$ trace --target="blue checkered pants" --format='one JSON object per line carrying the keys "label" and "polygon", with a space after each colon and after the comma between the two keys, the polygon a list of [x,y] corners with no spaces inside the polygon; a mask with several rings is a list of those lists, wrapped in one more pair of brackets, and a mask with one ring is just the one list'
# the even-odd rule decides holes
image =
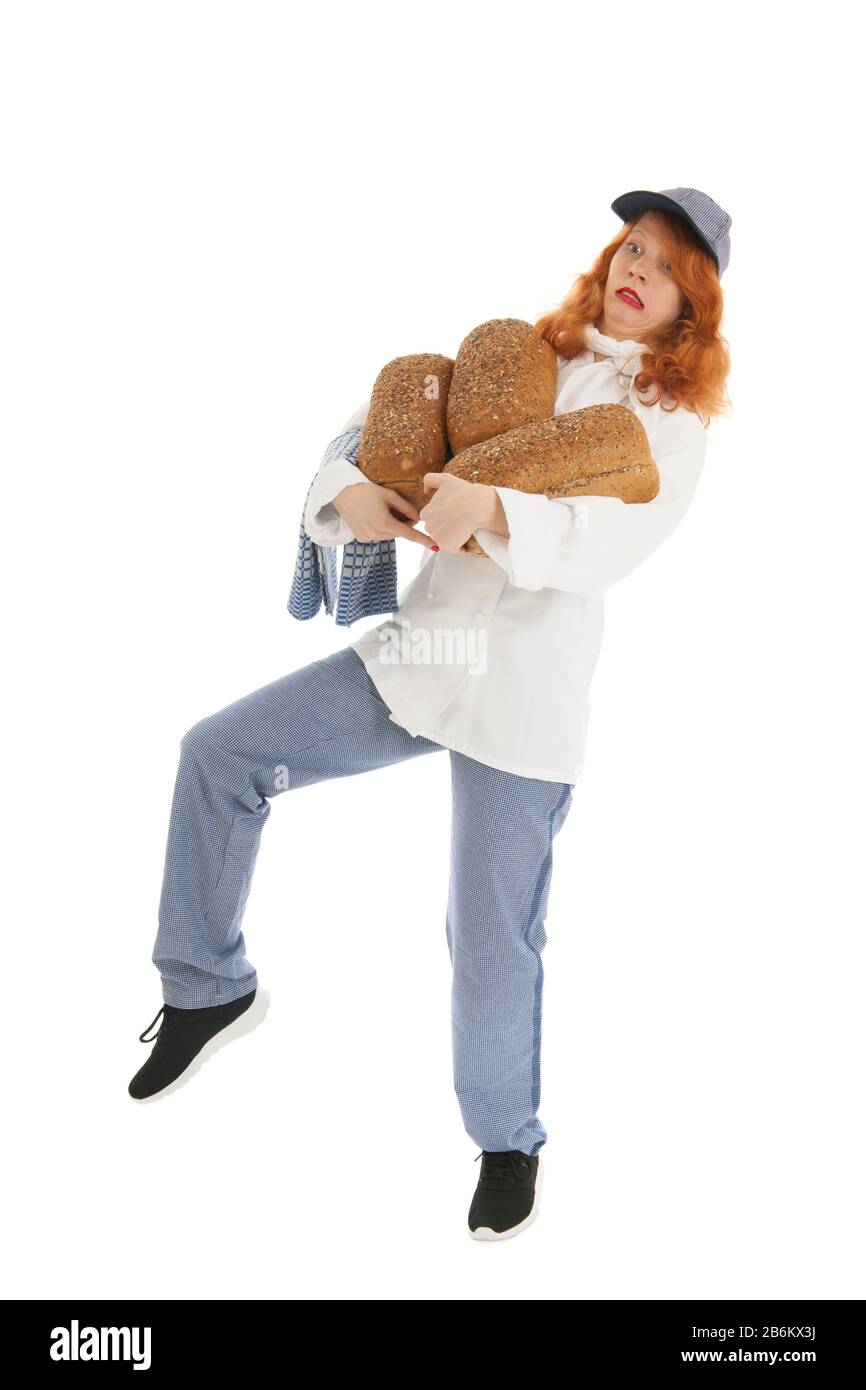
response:
{"label": "blue checkered pants", "polygon": [[[193,725],[183,736],[171,810],[157,933],[152,959],[160,972],[164,1002],[180,1007],[201,1007],[234,1000],[258,986],[257,973],[248,959],[241,923],[270,799],[282,791],[383,767],[445,749],[396,725],[357,653],[349,646],[258,689]],[[571,808],[573,784],[518,776],[448,749],[451,758],[452,828],[446,935],[453,971],[451,1004],[454,1084],[467,1133],[481,1149],[536,1154],[548,1136],[538,1115],[545,919],[552,869],[553,841]]]}

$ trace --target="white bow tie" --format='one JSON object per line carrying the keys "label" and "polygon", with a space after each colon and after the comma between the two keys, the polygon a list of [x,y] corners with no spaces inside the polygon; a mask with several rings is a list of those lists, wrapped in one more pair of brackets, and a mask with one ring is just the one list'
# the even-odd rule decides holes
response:
{"label": "white bow tie", "polygon": [[642,369],[642,355],[651,351],[647,345],[635,340],[618,340],[603,334],[593,325],[584,325],[584,339],[587,349],[603,354],[602,361],[582,367],[581,371],[594,370],[602,383],[607,377],[612,394],[627,392],[629,399],[651,442],[656,430],[661,404],[648,405],[641,401],[634,384],[634,378]]}
{"label": "white bow tie", "polygon": [[584,337],[586,345],[594,351],[604,355],[616,368],[617,372],[632,377],[641,370],[641,354],[651,351],[646,344],[635,340],[618,340],[603,334],[592,324],[584,326]]}

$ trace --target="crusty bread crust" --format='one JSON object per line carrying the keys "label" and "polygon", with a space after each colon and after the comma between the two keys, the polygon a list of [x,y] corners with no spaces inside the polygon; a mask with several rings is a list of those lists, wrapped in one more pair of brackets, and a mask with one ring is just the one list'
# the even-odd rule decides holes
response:
{"label": "crusty bread crust", "polygon": [[552,346],[539,336],[528,322],[513,318],[489,320],[475,327],[461,343],[455,362],[447,403],[447,429],[450,446],[454,455],[487,439],[523,425],[553,416],[557,387],[557,355]]}
{"label": "crusty bread crust", "polygon": [[[660,485],[658,470],[651,455],[647,435],[637,416],[623,404],[600,403],[504,432],[463,451],[447,464],[444,471],[471,482],[510,487],[526,493],[542,493],[551,498],[587,495],[620,497],[626,503],[648,502],[657,495]],[[469,538],[462,549],[481,556],[486,553],[474,537]]]}
{"label": "crusty bread crust", "polygon": [[358,463],[360,470],[369,480],[393,489],[420,509],[431,499],[423,490],[423,475],[431,471],[441,471],[450,453],[447,436],[446,411],[454,360],[440,354],[424,353],[398,357],[385,365],[377,377],[372,390],[369,409],[359,442]]}

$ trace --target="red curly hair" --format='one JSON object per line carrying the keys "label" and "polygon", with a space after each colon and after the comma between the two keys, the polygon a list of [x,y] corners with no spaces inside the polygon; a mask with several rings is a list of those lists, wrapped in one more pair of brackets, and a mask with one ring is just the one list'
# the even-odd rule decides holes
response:
{"label": "red curly hair", "polygon": [[[672,410],[681,404],[699,414],[706,429],[713,418],[732,406],[724,388],[730,369],[729,346],[719,330],[723,309],[723,297],[715,263],[706,249],[682,218],[654,209],[674,277],[688,300],[683,314],[663,332],[643,339],[651,350],[649,364],[635,376],[635,386],[642,398],[655,387],[656,394],[645,403],[656,404],[666,395],[674,403],[661,409]],[[605,286],[613,257],[638,222],[637,216],[626,223],[620,233],[605,247],[588,273],[580,275],[559,308],[539,318],[533,327],[564,358],[572,358],[585,349],[583,327],[601,320]]]}

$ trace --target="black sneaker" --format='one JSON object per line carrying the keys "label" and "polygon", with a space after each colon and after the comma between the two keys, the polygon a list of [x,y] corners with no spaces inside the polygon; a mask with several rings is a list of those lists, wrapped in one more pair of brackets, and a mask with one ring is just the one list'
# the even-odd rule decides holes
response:
{"label": "black sneaker", "polygon": [[469,1234],[477,1240],[496,1240],[513,1236],[530,1225],[537,1215],[543,1175],[543,1166],[540,1153],[530,1156],[520,1151],[481,1151],[481,1173],[468,1215]]}
{"label": "black sneaker", "polygon": [[[163,1090],[183,1074],[197,1057],[202,1062],[226,1041],[253,1029],[265,1014],[261,1007],[248,1014],[259,991],[255,989],[233,1001],[209,1007],[188,1009],[164,1004],[152,1022],[139,1037],[142,1042],[154,1041],[146,1036],[162,1014],[164,1018],[155,1036],[155,1043],[149,1058],[128,1084],[128,1092],[135,1100],[145,1099]],[[226,1032],[243,1015],[247,1015],[243,1024]]]}

